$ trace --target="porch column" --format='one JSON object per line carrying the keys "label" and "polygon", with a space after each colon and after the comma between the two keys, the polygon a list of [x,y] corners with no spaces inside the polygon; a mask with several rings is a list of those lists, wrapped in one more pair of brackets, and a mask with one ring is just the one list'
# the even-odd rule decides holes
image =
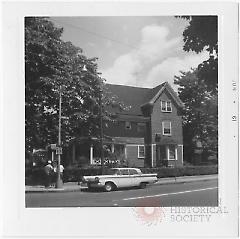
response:
{"label": "porch column", "polygon": [[124,145],[124,151],[125,159],[127,159],[127,147],[128,146]]}
{"label": "porch column", "polygon": [[54,155],[55,151],[53,149],[52,152],[52,160],[50,161],[54,162]]}
{"label": "porch column", "polygon": [[166,144],[165,148],[166,146],[166,155],[168,161],[169,159],[169,148]]}
{"label": "porch column", "polygon": [[73,164],[76,160],[76,150],[75,143],[73,143],[72,146],[72,162]]}
{"label": "porch column", "polygon": [[154,167],[153,160],[153,144],[151,144],[151,167],[153,168]]}
{"label": "porch column", "polygon": [[90,165],[94,164],[93,163],[93,146],[91,143],[90,148]]}
{"label": "porch column", "polygon": [[111,153],[114,153],[114,144],[111,144]]}
{"label": "porch column", "polygon": [[183,145],[178,145],[179,147],[177,148],[181,147],[181,163],[183,166]]}
{"label": "porch column", "polygon": [[178,159],[178,146],[176,144],[175,149],[175,161],[179,160]]}

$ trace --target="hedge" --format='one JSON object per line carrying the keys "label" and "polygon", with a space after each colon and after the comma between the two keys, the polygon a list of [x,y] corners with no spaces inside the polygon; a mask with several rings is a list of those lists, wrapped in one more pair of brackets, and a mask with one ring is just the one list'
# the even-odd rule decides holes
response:
{"label": "hedge", "polygon": [[93,168],[66,168],[64,171],[63,180],[66,182],[72,181],[73,182],[79,182],[81,181],[83,176],[88,176],[101,175],[102,170],[101,167],[97,167]]}
{"label": "hedge", "polygon": [[[157,177],[159,178],[179,176],[185,176],[202,175],[217,174],[218,172],[218,166],[216,165],[213,165],[209,166],[186,166],[175,168],[162,167],[160,168],[141,168],[142,173],[157,173]],[[67,168],[64,170],[63,181],[66,182],[80,182],[82,178],[82,176],[101,175],[101,167],[91,167],[87,168]],[[26,170],[26,179],[25,181],[27,185],[30,185],[43,184],[44,176],[45,176],[42,168],[31,169]]]}
{"label": "hedge", "polygon": [[[82,176],[89,176],[100,175],[101,173],[101,167],[92,167],[90,168],[67,168],[64,170],[63,177],[63,181],[66,182],[79,182],[82,180]],[[45,177],[44,169],[43,167],[41,168],[29,168],[25,169],[25,184],[28,185],[43,185]]]}
{"label": "hedge", "polygon": [[43,167],[41,168],[26,168],[25,171],[25,184],[28,185],[44,185],[45,175],[44,169]]}
{"label": "hedge", "polygon": [[212,165],[210,166],[189,166],[173,168],[164,167],[160,168],[143,168],[140,170],[144,173],[157,173],[157,177],[159,178],[181,176],[187,176],[200,175],[204,175],[217,174],[218,172],[218,166],[216,165]]}

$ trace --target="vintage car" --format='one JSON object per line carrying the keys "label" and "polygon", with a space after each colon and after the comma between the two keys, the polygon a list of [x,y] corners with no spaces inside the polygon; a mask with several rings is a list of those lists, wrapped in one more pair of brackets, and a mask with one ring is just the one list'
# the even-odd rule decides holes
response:
{"label": "vintage car", "polygon": [[140,169],[136,168],[109,168],[111,169],[107,169],[106,173],[103,174],[105,175],[89,176],[83,176],[82,181],[87,184],[87,185],[89,189],[96,188],[102,188],[106,191],[109,192],[116,189],[120,188],[129,187],[136,187],[145,188],[147,184],[152,184],[158,181],[157,178],[157,174],[143,174]]}

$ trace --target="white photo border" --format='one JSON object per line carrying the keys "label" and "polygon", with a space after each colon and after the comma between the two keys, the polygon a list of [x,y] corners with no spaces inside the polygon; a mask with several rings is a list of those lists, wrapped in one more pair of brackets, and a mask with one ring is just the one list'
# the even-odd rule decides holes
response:
{"label": "white photo border", "polygon": [[[157,2],[87,2],[3,2],[3,101],[3,114],[4,157],[3,166],[3,208],[4,236],[12,237],[16,236],[27,237],[79,237],[176,237],[195,236],[202,237],[209,236],[224,237],[237,236],[238,229],[238,123],[232,120],[232,116],[238,115],[238,104],[233,104],[234,99],[238,103],[238,5],[234,3],[203,2],[187,3],[171,2],[167,3]],[[88,208],[25,208],[25,89],[24,66],[24,16],[106,16],[161,16],[190,15],[218,15],[219,65],[219,162],[219,197],[222,203],[227,209],[229,213],[216,215],[209,223],[171,223],[164,221],[155,226],[142,225],[136,218],[131,208]],[[237,82],[237,90],[233,91],[232,82]],[[169,213],[168,208],[165,215]]]}

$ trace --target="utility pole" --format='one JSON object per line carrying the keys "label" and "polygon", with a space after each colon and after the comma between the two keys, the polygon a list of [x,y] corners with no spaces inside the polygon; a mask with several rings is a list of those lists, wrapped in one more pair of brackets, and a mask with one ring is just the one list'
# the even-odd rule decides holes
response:
{"label": "utility pole", "polygon": [[100,111],[99,109],[100,125],[100,146],[101,162],[102,173],[103,175],[104,165],[104,160],[103,145],[103,130],[102,115],[102,92],[100,88],[99,93],[99,103]]}
{"label": "utility pole", "polygon": [[[60,85],[59,90],[59,119],[58,136],[58,147],[61,147],[61,112],[62,108],[61,110],[62,98],[62,91],[61,93],[62,89]],[[57,171],[57,175],[56,188],[62,188],[62,182],[60,174],[61,157],[61,152],[58,152],[58,160]]]}

